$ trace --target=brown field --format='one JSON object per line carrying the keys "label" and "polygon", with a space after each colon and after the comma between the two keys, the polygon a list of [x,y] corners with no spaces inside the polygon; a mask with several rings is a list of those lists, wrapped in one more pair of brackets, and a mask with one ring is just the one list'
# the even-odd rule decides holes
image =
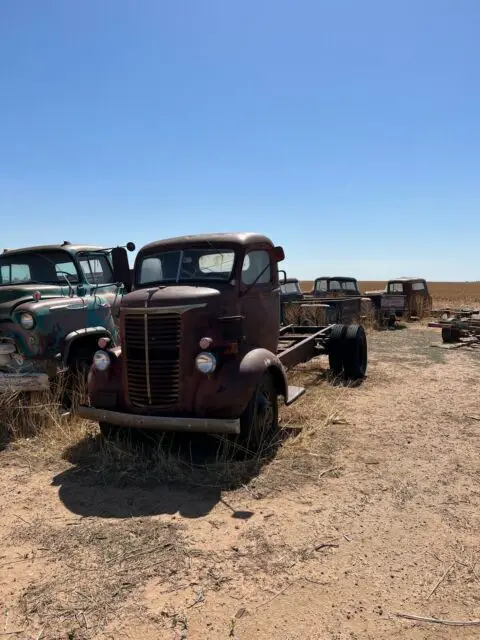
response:
{"label": "brown field", "polygon": [[[428,282],[430,291],[433,298],[434,307],[454,306],[459,307],[463,306],[468,307],[480,307],[480,281],[475,282]],[[387,281],[359,281],[360,290],[363,292],[372,290],[383,289]],[[311,289],[313,285],[313,281],[303,281],[300,283],[303,291],[307,291]]]}
{"label": "brown field", "polygon": [[[480,636],[480,466],[480,417],[476,388],[480,363],[480,352],[466,349],[447,351],[430,346],[441,340],[438,330],[410,323],[405,330],[369,332],[369,368],[366,380],[360,386],[339,386],[329,383],[323,356],[297,368],[290,381],[307,386],[307,394],[290,408],[281,407],[281,446],[267,459],[250,463],[235,462],[223,455],[216,440],[192,439],[177,446],[160,439],[145,449],[102,442],[95,424],[57,415],[49,397],[42,407],[26,405],[23,427],[11,402],[0,404],[0,637],[28,640],[372,640],[477,640]],[[397,614],[419,616],[416,621]]]}

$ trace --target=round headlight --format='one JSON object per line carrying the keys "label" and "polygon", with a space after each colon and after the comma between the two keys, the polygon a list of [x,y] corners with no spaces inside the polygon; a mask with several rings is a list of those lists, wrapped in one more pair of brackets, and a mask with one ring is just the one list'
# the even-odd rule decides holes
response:
{"label": "round headlight", "polygon": [[35,325],[35,321],[34,317],[31,313],[25,312],[20,315],[20,325],[21,325],[23,329],[29,330],[33,329]]}
{"label": "round headlight", "polygon": [[212,353],[208,352],[201,352],[196,356],[195,363],[197,370],[205,374],[210,374],[215,370],[216,366],[216,358]]}
{"label": "round headlight", "polygon": [[93,364],[95,368],[99,371],[103,371],[107,370],[111,363],[111,359],[108,353],[104,351],[96,351],[93,357]]}

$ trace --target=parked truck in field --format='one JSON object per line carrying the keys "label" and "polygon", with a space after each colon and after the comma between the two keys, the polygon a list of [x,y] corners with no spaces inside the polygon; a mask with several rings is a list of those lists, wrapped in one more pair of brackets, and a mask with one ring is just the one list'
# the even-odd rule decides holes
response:
{"label": "parked truck in field", "polygon": [[351,277],[337,276],[324,276],[315,279],[312,290],[300,298],[282,301],[282,320],[284,324],[293,321],[303,324],[362,323],[372,312],[372,302],[370,298],[361,294],[357,280]]}
{"label": "parked truck in field", "polygon": [[328,276],[324,276],[315,279],[313,287],[310,295],[317,298],[351,297],[361,297],[361,293],[356,279],[352,277],[336,276],[337,277]]}
{"label": "parked truck in field", "polygon": [[[114,345],[118,340],[118,330],[115,318],[123,292],[130,289],[130,273],[127,254],[124,247],[106,248],[65,243],[57,245],[39,246],[4,251],[0,256],[0,391],[43,391],[49,389],[51,382],[59,373],[89,367],[100,337],[109,338]],[[135,250],[134,243],[129,243],[127,249]]]}
{"label": "parked truck in field", "polygon": [[375,311],[377,317],[380,322],[385,322],[391,325],[395,323],[398,318],[403,318],[407,320],[422,318],[430,314],[432,310],[432,298],[429,292],[427,282],[423,278],[405,277],[389,280],[383,290],[366,292],[365,295],[371,298]]}
{"label": "parked truck in field", "polygon": [[280,285],[280,298],[281,302],[289,302],[295,300],[301,300],[305,297],[300,287],[299,280],[296,278],[285,278]]}
{"label": "parked truck in field", "polygon": [[264,439],[276,431],[278,423],[278,398],[282,397],[288,406],[304,393],[304,389],[289,384],[287,370],[322,354],[328,354],[330,367],[334,375],[358,380],[365,375],[367,364],[367,342],[362,326],[279,326],[280,292],[278,265],[284,258],[283,249],[264,236],[256,233],[230,233],[180,237],[151,243],[140,249],[135,261],[132,292],[123,297],[120,304],[120,324],[121,344],[112,348],[103,346],[95,353],[89,377],[89,404],[79,405],[79,416],[98,422],[103,435],[109,438],[132,429],[227,434],[250,451],[258,451]]}

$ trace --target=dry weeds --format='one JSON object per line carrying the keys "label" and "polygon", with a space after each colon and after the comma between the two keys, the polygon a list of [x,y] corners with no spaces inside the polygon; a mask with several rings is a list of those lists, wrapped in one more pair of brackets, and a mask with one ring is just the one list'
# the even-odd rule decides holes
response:
{"label": "dry weeds", "polygon": [[[64,523],[51,524],[40,516],[29,525],[18,525],[12,536],[11,542],[18,545],[32,544],[41,550],[41,563],[55,564],[55,571],[42,576],[25,588],[20,595],[20,605],[27,624],[45,628],[50,633],[75,638],[89,637],[96,630],[102,629],[112,620],[139,586],[152,578],[160,579],[167,587],[175,587],[177,574],[185,569],[186,560],[179,526],[151,520],[122,521],[106,528],[103,522],[90,519],[86,521],[74,520],[66,527]],[[130,608],[137,616],[142,613],[138,603],[130,602]]]}

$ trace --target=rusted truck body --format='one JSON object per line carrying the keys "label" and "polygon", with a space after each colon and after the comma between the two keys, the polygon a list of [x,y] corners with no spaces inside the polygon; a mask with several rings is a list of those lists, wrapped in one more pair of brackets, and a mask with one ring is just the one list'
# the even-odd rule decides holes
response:
{"label": "rusted truck body", "polygon": [[132,292],[123,297],[120,306],[120,325],[121,343],[118,347],[98,349],[89,376],[89,405],[81,405],[78,410],[80,416],[99,422],[102,433],[108,438],[120,430],[130,428],[229,434],[256,450],[264,434],[276,429],[278,419],[278,396],[291,405],[305,390],[288,384],[287,372],[289,368],[323,353],[328,354],[331,368],[336,374],[359,379],[365,374],[367,363],[366,339],[362,327],[279,327],[280,295],[278,263],[284,259],[284,251],[265,236],[255,233],[232,233],[181,237],[150,243],[140,250],[135,261]]}
{"label": "rusted truck body", "polygon": [[[4,251],[0,256],[0,391],[43,391],[49,389],[51,381],[60,373],[83,366],[89,368],[100,337],[106,337],[114,343],[118,342],[118,329],[115,318],[123,292],[130,287],[128,260],[125,248],[119,247],[108,249],[96,246],[65,243],[57,245],[39,246]],[[130,250],[134,249],[133,243],[129,243]]]}
{"label": "rusted truck body", "polygon": [[382,322],[386,322],[391,325],[399,318],[403,318],[407,320],[418,318],[422,318],[430,314],[432,310],[432,298],[429,292],[427,282],[423,278],[405,277],[401,277],[388,281],[384,290],[366,292],[365,295],[371,298],[377,318]]}
{"label": "rusted truck body", "polygon": [[370,298],[361,294],[357,280],[351,277],[337,276],[324,276],[315,279],[312,290],[300,299],[285,300],[282,305],[282,319],[285,324],[291,321],[306,325],[342,323],[360,323],[365,321],[372,311],[372,302]]}

